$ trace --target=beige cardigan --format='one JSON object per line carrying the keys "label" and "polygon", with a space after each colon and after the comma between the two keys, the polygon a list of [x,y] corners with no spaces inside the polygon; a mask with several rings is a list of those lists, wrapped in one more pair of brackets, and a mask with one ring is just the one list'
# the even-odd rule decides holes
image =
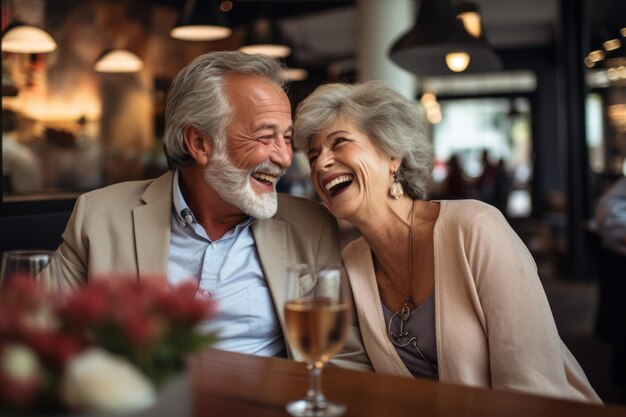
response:
{"label": "beige cardigan", "polygon": [[[441,381],[479,387],[516,390],[550,396],[593,402],[601,402],[589,383],[583,371],[559,337],[547,299],[538,276],[535,263],[527,249],[498,210],[478,201],[464,200],[460,201],[441,201],[440,213],[434,229],[435,323],[439,377]],[[388,338],[375,276],[371,251],[365,240],[361,237],[348,245],[342,253],[354,293],[359,323],[366,350],[375,370],[382,373],[411,376]]]}

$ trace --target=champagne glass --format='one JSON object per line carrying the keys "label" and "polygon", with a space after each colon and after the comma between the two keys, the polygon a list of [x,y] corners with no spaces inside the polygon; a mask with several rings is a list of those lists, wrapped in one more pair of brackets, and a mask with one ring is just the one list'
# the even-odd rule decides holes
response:
{"label": "champagne glass", "polygon": [[3,253],[2,262],[0,269],[0,280],[2,285],[6,285],[11,279],[18,277],[29,277],[35,279],[39,287],[52,296],[61,298],[63,295],[61,278],[54,275],[48,266],[54,256],[54,252],[46,250],[14,250]]}
{"label": "champagne glass", "polygon": [[345,406],[327,401],[321,389],[321,373],[325,363],[341,349],[345,341],[350,321],[350,293],[344,269],[338,265],[317,267],[303,264],[287,268],[287,290],[284,309],[288,340],[295,351],[301,356],[301,360],[306,362],[309,373],[309,388],[304,399],[289,403],[286,408],[289,414],[296,416],[317,416],[322,417],[342,415],[346,410]]}

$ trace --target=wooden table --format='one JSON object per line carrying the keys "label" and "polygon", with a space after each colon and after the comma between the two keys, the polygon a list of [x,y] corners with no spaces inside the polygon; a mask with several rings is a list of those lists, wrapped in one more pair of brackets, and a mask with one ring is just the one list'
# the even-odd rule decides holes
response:
{"label": "wooden table", "polygon": [[[626,408],[615,406],[601,406],[517,393],[474,388],[425,380],[366,373],[336,368],[326,368],[323,373],[323,390],[329,400],[348,405],[346,417],[354,416],[403,417],[411,416],[468,417],[538,417],[542,416],[557,417],[587,416],[592,417],[626,416]],[[236,416],[289,416],[284,410],[287,402],[302,398],[306,391],[308,383],[307,373],[304,364],[283,359],[252,356],[216,350],[208,350],[191,360],[189,374],[191,389],[191,415],[195,417]]]}

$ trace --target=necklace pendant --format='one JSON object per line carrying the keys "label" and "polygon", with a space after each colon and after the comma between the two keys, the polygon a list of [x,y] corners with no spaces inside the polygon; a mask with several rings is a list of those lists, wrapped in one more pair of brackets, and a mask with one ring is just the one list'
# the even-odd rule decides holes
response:
{"label": "necklace pendant", "polygon": [[410,317],[411,313],[409,305],[410,299],[406,298],[404,300],[404,304],[402,308],[401,313],[402,322],[404,323],[408,321]]}
{"label": "necklace pendant", "polygon": [[[387,329],[389,337],[394,345],[401,347],[407,345],[410,341],[403,344],[399,341],[408,336],[409,332],[404,327],[405,323],[409,320],[411,313],[409,304],[410,300],[409,298],[404,298],[404,303],[402,308],[398,311],[393,314],[388,323]],[[400,317],[399,329],[397,334],[392,330],[392,326],[393,322],[396,317]]]}

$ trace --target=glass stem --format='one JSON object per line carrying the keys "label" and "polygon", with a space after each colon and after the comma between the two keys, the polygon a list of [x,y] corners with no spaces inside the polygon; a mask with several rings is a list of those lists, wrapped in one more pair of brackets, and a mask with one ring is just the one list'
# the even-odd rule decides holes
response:
{"label": "glass stem", "polygon": [[326,401],[321,388],[321,375],[324,364],[320,361],[308,365],[309,373],[309,388],[307,394],[307,401],[312,410],[322,410],[326,408]]}

